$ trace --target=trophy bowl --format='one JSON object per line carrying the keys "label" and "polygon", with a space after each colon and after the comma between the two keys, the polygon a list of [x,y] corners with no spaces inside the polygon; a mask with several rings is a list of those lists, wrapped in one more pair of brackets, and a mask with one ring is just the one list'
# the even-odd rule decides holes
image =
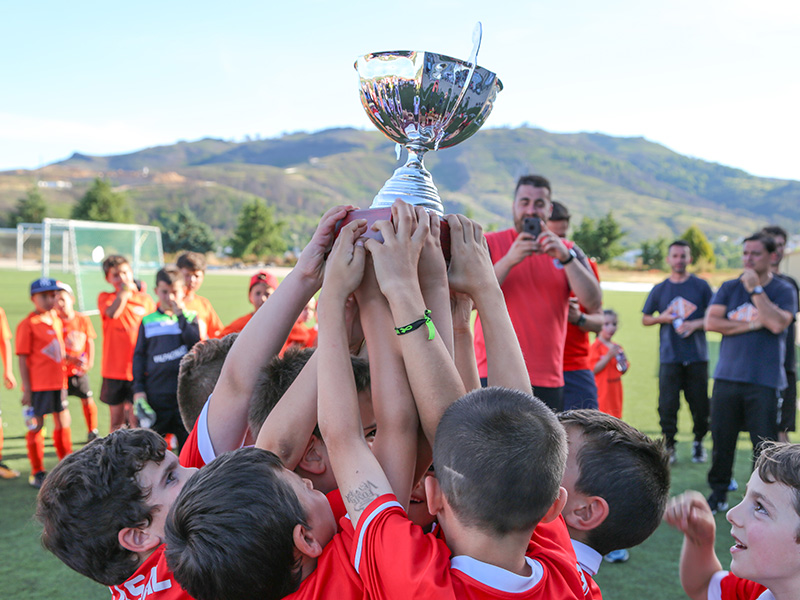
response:
{"label": "trophy bowl", "polygon": [[398,197],[411,204],[420,205],[440,215],[444,212],[440,197],[430,174],[423,166],[423,156],[426,151],[449,147],[464,141],[480,129],[491,112],[495,98],[503,86],[495,74],[474,64],[437,53],[410,51],[389,51],[366,54],[357,60],[355,66],[359,76],[361,102],[372,123],[390,139],[408,149],[408,160],[386,183],[373,200],[371,208],[388,208]]}

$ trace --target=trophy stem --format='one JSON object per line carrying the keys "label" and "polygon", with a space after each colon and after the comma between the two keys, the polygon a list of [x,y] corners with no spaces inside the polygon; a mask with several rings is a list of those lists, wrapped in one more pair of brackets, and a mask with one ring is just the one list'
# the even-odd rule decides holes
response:
{"label": "trophy stem", "polygon": [[408,153],[408,158],[405,164],[396,170],[392,176],[384,185],[375,197],[370,208],[380,208],[391,207],[395,200],[399,198],[412,205],[419,205],[440,216],[444,214],[443,206],[437,189],[430,174],[423,165],[423,156],[428,148],[421,148],[412,142],[406,146]]}

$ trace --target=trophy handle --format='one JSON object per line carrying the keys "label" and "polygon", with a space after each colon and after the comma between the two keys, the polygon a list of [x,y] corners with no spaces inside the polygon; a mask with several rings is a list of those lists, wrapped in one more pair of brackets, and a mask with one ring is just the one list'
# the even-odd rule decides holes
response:
{"label": "trophy handle", "polygon": [[441,140],[444,136],[447,128],[456,112],[460,106],[464,96],[469,88],[474,73],[477,66],[477,58],[480,48],[482,37],[482,23],[478,20],[472,34],[473,48],[467,63],[470,67],[467,77],[454,105],[442,124],[434,144],[434,150],[438,150],[439,144]]}

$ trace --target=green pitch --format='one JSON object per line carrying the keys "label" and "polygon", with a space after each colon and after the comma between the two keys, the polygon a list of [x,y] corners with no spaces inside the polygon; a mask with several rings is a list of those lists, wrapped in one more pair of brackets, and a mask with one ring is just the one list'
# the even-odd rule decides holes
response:
{"label": "green pitch", "polygon": [[[17,390],[0,390],[0,406],[3,410],[5,439],[3,460],[23,474],[17,480],[0,480],[0,598],[42,600],[54,598],[108,599],[108,589],[75,573],[40,547],[38,526],[33,519],[36,491],[28,485],[29,466],[26,453],[25,432]],[[624,418],[651,436],[659,436],[657,411],[658,328],[643,328],[640,315],[645,293],[605,292],[604,306],[613,308],[620,314],[620,328],[615,339],[625,347],[632,366],[623,379],[625,389]],[[668,600],[684,597],[678,579],[678,560],[682,537],[664,525],[645,544],[631,550],[630,562],[623,564],[603,564],[597,578],[605,597],[621,600],[632,600],[643,597]],[[250,269],[238,276],[208,274],[200,293],[210,299],[225,324],[251,310],[246,295]],[[679,462],[673,469],[673,491],[677,493],[689,488],[707,492],[705,480],[708,466],[690,462],[691,418],[684,403],[679,418]],[[1,270],[0,305],[6,312],[12,331],[32,308],[28,295],[29,284],[38,273]],[[79,399],[70,397],[74,449],[80,448],[86,440],[86,427]],[[743,489],[750,472],[750,443],[743,434],[737,458],[735,477]],[[727,567],[731,542],[724,516],[718,515],[717,553]],[[108,409],[98,401],[100,434],[108,432]],[[46,442],[45,466],[50,470],[57,462],[50,438]],[[100,389],[99,358],[90,376],[96,400]],[[730,494],[730,504],[738,502],[743,495],[741,491]],[[101,332],[99,315],[91,318],[99,336]],[[14,356],[14,372],[19,381],[19,373]],[[148,281],[148,289],[152,290],[154,282]],[[705,442],[710,451],[709,436]],[[103,347],[98,338],[97,348]]]}

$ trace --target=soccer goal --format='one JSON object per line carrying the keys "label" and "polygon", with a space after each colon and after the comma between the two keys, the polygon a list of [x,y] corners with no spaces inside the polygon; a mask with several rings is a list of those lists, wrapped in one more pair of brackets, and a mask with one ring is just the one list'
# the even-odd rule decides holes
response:
{"label": "soccer goal", "polygon": [[75,293],[78,310],[88,314],[97,314],[96,300],[99,292],[110,289],[102,269],[102,262],[107,256],[117,254],[124,256],[129,260],[135,276],[151,284],[152,275],[164,265],[161,232],[159,227],[62,219],[45,218],[41,223],[20,223],[17,227],[17,267],[22,271],[30,262],[31,246],[38,241],[41,272],[43,277],[58,277],[62,274],[72,274],[75,280]]}

